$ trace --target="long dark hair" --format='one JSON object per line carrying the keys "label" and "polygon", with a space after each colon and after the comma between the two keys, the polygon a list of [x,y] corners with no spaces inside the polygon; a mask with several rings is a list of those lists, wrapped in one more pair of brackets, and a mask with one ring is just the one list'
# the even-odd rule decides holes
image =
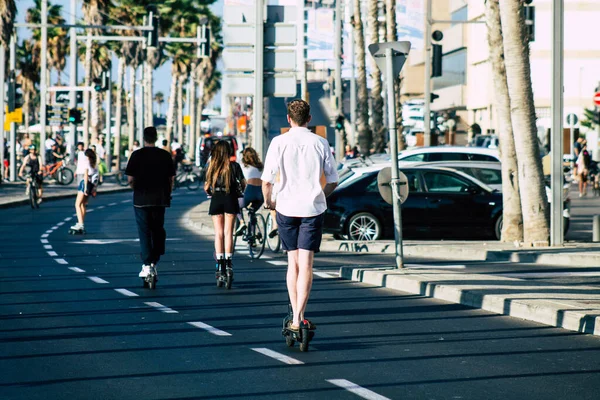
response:
{"label": "long dark hair", "polygon": [[87,149],[86,151],[85,149],[84,155],[88,157],[90,164],[91,167],[94,168],[96,167],[97,157],[96,153],[92,150],[91,149]]}
{"label": "long dark hair", "polygon": [[242,161],[245,167],[250,166],[256,167],[259,171],[263,171],[263,163],[261,162],[256,150],[251,147],[248,147],[243,151],[242,156]]}
{"label": "long dark hair", "polygon": [[219,177],[222,177],[226,193],[230,193],[231,181],[231,169],[230,158],[232,155],[232,149],[226,141],[219,141],[213,148],[211,152],[211,158],[206,176],[206,180],[212,188],[215,188]]}

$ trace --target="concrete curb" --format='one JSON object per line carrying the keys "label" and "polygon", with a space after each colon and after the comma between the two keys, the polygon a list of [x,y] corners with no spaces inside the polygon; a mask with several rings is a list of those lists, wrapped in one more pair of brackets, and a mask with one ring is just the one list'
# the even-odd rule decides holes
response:
{"label": "concrete curb", "polygon": [[[573,292],[573,288],[561,286],[550,286],[537,283],[491,275],[473,274],[450,274],[446,271],[438,270],[405,271],[343,267],[340,270],[340,277],[391,289],[434,298],[485,310],[495,313],[523,319],[592,335],[600,335],[600,308],[593,308],[592,303],[600,304],[600,292],[597,288],[585,287],[577,287],[576,301],[571,299],[561,290]],[[548,296],[549,290],[553,300],[562,297],[561,301],[545,300],[543,296]],[[589,294],[580,294],[582,289],[590,290]],[[430,278],[435,275],[435,282]]]}
{"label": "concrete curb", "polygon": [[[45,194],[42,201],[46,202],[65,199],[70,198],[76,198],[77,192],[74,188],[73,192],[68,193],[50,194]],[[21,199],[5,203],[0,203],[0,209],[3,209],[17,207],[25,205],[29,205],[30,199]],[[108,194],[124,192],[131,191],[131,188],[127,187],[120,187],[118,188],[111,188],[98,191],[98,194]]]}

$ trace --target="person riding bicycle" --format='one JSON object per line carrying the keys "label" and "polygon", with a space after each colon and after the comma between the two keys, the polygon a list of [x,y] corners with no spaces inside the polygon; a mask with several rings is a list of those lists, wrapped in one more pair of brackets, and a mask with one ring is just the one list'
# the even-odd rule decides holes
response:
{"label": "person riding bicycle", "polygon": [[37,183],[38,191],[38,204],[42,202],[43,188],[43,165],[41,159],[37,153],[35,145],[31,145],[29,148],[29,154],[24,158],[23,162],[19,171],[19,176],[22,177],[25,169],[25,167],[29,167],[29,175],[27,179],[26,192],[26,196],[29,196],[30,185],[29,184],[31,179],[35,179]]}
{"label": "person riding bicycle", "polygon": [[215,233],[216,274],[217,279],[222,276],[227,275],[227,269],[232,275],[233,237],[233,229],[236,216],[240,211],[238,199],[244,191],[246,184],[242,170],[239,163],[230,161],[233,149],[224,141],[220,141],[214,147],[211,153],[211,160],[209,164],[205,182],[204,189],[208,195],[212,196],[209,209],[209,213],[212,217]]}
{"label": "person riding bicycle", "polygon": [[[247,208],[250,204],[256,212],[257,212],[264,202],[262,191],[262,182],[261,177],[263,169],[263,165],[256,151],[251,147],[247,147],[242,154],[242,171],[247,184],[244,193],[244,197],[240,199],[240,208]],[[247,227],[245,222],[243,213],[241,211],[239,215],[240,225],[234,235],[239,236],[244,232]]]}

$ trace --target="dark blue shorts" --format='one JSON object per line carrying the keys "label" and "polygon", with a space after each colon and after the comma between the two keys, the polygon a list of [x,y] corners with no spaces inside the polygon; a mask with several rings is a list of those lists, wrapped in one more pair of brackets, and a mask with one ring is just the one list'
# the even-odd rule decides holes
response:
{"label": "dark blue shorts", "polygon": [[314,251],[315,253],[320,251],[320,246],[322,238],[322,230],[324,214],[312,217],[288,217],[277,212],[276,219],[278,227],[278,231],[280,238],[283,250],[288,251],[293,251],[299,249]]}

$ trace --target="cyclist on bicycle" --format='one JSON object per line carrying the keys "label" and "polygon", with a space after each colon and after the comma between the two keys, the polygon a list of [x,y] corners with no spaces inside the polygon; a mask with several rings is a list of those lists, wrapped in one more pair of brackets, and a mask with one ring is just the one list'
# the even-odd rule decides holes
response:
{"label": "cyclist on bicycle", "polygon": [[214,147],[211,154],[211,159],[206,176],[204,188],[208,195],[212,195],[209,212],[212,217],[215,233],[215,252],[217,260],[216,269],[217,278],[227,274],[227,270],[232,270],[233,240],[233,229],[236,216],[240,211],[238,199],[244,191],[246,184],[242,170],[239,164],[230,160],[233,151],[226,141],[220,141]]}
{"label": "cyclist on bicycle", "polygon": [[[261,177],[263,169],[263,165],[257,153],[252,147],[247,147],[242,154],[242,171],[247,185],[244,193],[244,197],[240,199],[240,208],[247,208],[250,204],[257,212],[264,202],[262,191],[262,182]],[[235,231],[235,236],[239,236],[244,232],[247,227],[245,222],[243,213],[241,211],[238,217],[240,220],[240,227]]]}
{"label": "cyclist on bicycle", "polygon": [[30,185],[30,180],[35,179],[37,183],[38,191],[38,204],[42,202],[43,188],[42,186],[43,182],[43,165],[41,159],[37,153],[35,145],[31,145],[29,148],[29,154],[24,158],[23,162],[19,171],[19,176],[22,177],[26,166],[30,168],[29,175],[27,179],[26,192],[26,196],[29,196]]}

